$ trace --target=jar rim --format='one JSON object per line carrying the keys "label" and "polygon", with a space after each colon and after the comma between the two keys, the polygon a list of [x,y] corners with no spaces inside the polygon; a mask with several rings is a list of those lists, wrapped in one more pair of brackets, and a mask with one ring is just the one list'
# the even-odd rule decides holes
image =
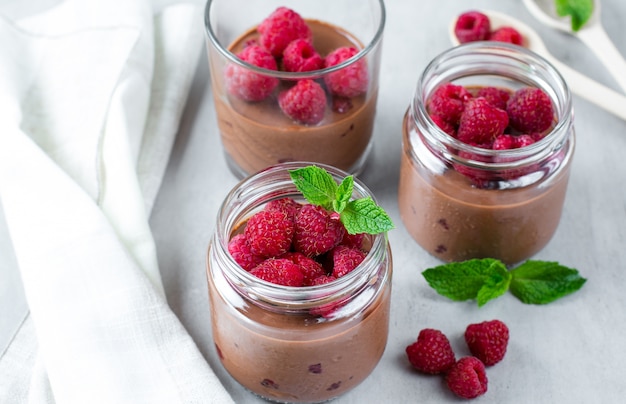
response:
{"label": "jar rim", "polygon": [[[420,76],[409,108],[414,119],[431,146],[455,163],[490,170],[514,168],[531,164],[548,156],[553,150],[561,148],[568,138],[573,119],[571,94],[568,85],[555,67],[547,60],[533,51],[518,45],[492,41],[478,41],[458,45],[439,54],[426,67]],[[494,150],[471,145],[456,139],[438,126],[427,113],[426,100],[441,83],[478,76],[495,76],[532,84],[547,90],[555,109],[557,121],[553,129],[539,141],[521,148],[502,150]],[[484,157],[484,159],[465,159],[462,154]],[[514,72],[502,72],[503,67],[515,67]],[[495,156],[506,157],[499,162],[494,162],[490,159]],[[476,59],[472,64],[467,64],[467,59]],[[450,154],[450,148],[459,151]]]}
{"label": "jar rim", "polygon": [[[362,288],[370,283],[382,262],[387,258],[387,233],[377,234],[372,237],[372,246],[361,264],[349,273],[326,284],[300,287],[283,286],[265,281],[251,274],[236,263],[228,251],[228,242],[235,227],[243,222],[257,208],[272,199],[278,199],[285,196],[299,194],[289,175],[289,170],[314,165],[326,169],[335,179],[345,177],[349,174],[337,168],[320,163],[304,162],[288,162],[269,167],[240,181],[227,195],[218,211],[216,227],[209,251],[213,250],[221,258],[220,263],[224,263],[226,279],[240,293],[245,289],[245,296],[266,307],[289,307],[294,311],[309,309],[334,300],[341,296],[357,293]],[[272,198],[258,204],[254,203],[247,205],[238,200],[243,196],[250,197],[248,193],[241,193],[248,190],[259,195],[268,191],[281,189],[281,194],[274,193]],[[354,193],[360,197],[368,196],[375,200],[372,192],[355,176],[354,181]],[[258,187],[258,181],[273,180],[269,187]],[[232,205],[236,206],[235,214],[230,217],[233,212],[228,209]]]}

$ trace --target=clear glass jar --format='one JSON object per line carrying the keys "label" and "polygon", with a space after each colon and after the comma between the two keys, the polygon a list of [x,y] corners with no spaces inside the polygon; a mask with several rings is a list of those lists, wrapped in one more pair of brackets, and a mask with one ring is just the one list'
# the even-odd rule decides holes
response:
{"label": "clear glass jar", "polygon": [[[330,165],[356,175],[363,171],[373,144],[373,132],[379,84],[380,61],[385,20],[384,0],[271,0],[252,2],[248,0],[208,0],[205,9],[205,28],[212,89],[219,132],[229,168],[237,177],[242,178],[279,163],[293,161],[309,161]],[[280,69],[281,58],[277,57],[279,70],[264,69],[243,61],[236,56],[244,47],[257,40],[256,26],[279,7],[287,7],[298,13],[309,25],[313,34],[313,45],[322,58],[339,47],[353,47],[359,51],[353,57],[337,65],[306,72],[288,72]],[[312,80],[324,89],[326,104],[321,122],[301,123],[286,115],[279,106],[278,95],[304,80]],[[243,98],[233,90],[228,77],[235,71],[244,76],[262,77],[268,91],[253,100]],[[328,84],[328,80],[344,71],[364,68],[365,87],[338,96]]]}
{"label": "clear glass jar", "polygon": [[[416,91],[403,123],[403,147],[398,198],[401,217],[407,230],[418,243],[431,254],[445,261],[459,261],[474,258],[495,257],[510,265],[529,258],[543,248],[552,237],[559,223],[564,202],[574,148],[573,111],[569,89],[560,74],[545,60],[527,49],[498,42],[476,42],[462,45],[445,51],[428,65],[419,79]],[[491,150],[468,145],[442,131],[427,114],[426,102],[437,87],[446,82],[466,86],[494,86],[514,90],[523,86],[534,86],[542,89],[551,98],[556,116],[555,127],[542,139],[528,146],[510,150]]]}
{"label": "clear glass jar", "polygon": [[[309,165],[300,163],[287,163],[271,167],[241,182],[228,194],[219,211],[215,230],[208,249],[207,268],[213,339],[222,364],[235,380],[252,392],[267,399],[282,402],[319,402],[331,399],[344,393],[356,386],[370,374],[380,360],[387,343],[390,303],[392,265],[390,248],[385,234],[372,236],[369,242],[371,246],[365,260],[352,272],[328,284],[305,287],[288,287],[265,282],[245,271],[232,259],[226,247],[232,235],[243,226],[248,218],[271,200],[289,197],[305,202],[291,181],[288,170]],[[371,192],[355,178],[353,198],[372,196]],[[318,163],[337,180],[343,179],[347,173]]]}

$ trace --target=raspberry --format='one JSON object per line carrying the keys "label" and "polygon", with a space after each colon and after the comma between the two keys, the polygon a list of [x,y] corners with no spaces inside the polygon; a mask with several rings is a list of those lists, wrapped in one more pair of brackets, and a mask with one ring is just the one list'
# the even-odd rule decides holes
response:
{"label": "raspberry", "polygon": [[521,34],[517,30],[512,27],[508,26],[503,26],[490,33],[488,39],[492,41],[496,41],[509,43],[517,45],[522,46],[523,42],[523,38]]}
{"label": "raspberry", "polygon": [[290,42],[283,52],[283,67],[285,71],[294,72],[300,72],[317,70],[322,68],[324,64],[324,61],[309,41],[305,39],[297,39],[291,42]]}
{"label": "raspberry", "polygon": [[303,286],[303,282],[304,276],[299,266],[288,259],[274,258],[269,258],[258,265],[250,271],[250,273],[268,282],[281,285],[299,287]]}
{"label": "raspberry", "polygon": [[317,256],[331,250],[341,241],[345,233],[345,229],[342,223],[337,220],[331,219],[330,214],[323,208],[319,206],[307,204],[302,207],[296,216],[295,225],[295,232],[293,240],[293,246],[295,250],[311,257]]}
{"label": "raspberry", "polygon": [[290,219],[286,213],[276,210],[262,210],[253,215],[247,222],[244,232],[251,250],[254,254],[266,257],[275,257],[283,254],[290,249],[295,229],[294,225],[294,221]]}
{"label": "raspberry", "polygon": [[495,87],[482,87],[477,91],[476,97],[482,97],[486,99],[488,103],[497,108],[504,110],[506,110],[507,103],[510,97],[510,93],[503,89]]}
{"label": "raspberry", "polygon": [[363,251],[342,245],[339,245],[332,249],[329,254],[329,258],[332,259],[332,266],[333,268],[332,275],[337,278],[344,276],[356,268],[364,259],[366,255]]}
{"label": "raspberry", "polygon": [[312,40],[312,33],[309,27],[301,16],[296,12],[286,7],[279,7],[257,26],[257,30],[260,34],[259,43],[275,57],[280,57],[289,43],[296,39],[302,38],[309,41]]}
{"label": "raspberry", "polygon": [[410,363],[413,367],[421,372],[431,374],[438,374],[446,371],[456,362],[455,355],[448,339],[441,331],[434,329],[422,329],[418,336],[417,341],[406,347],[406,353]]}
{"label": "raspberry", "polygon": [[[233,64],[226,66],[225,74],[225,78],[227,89],[229,93],[244,100],[253,102],[262,101],[270,95],[279,83],[278,79],[257,73],[245,67],[240,66]],[[269,52],[257,45],[252,45],[243,49],[237,56],[242,60],[255,66],[270,70],[277,70],[277,65],[275,60]]]}
{"label": "raspberry", "polygon": [[318,123],[323,119],[326,106],[326,95],[322,87],[317,83],[309,79],[299,80],[297,84],[288,90],[281,92],[278,97],[278,102],[281,109],[285,114],[295,121],[309,125],[314,125]]}
{"label": "raspberry", "polygon": [[293,199],[291,198],[285,197],[268,202],[265,206],[264,210],[277,210],[282,211],[286,213],[290,219],[295,220],[295,216],[302,205]]}
{"label": "raspberry", "polygon": [[233,258],[244,270],[249,271],[262,262],[266,258],[255,254],[251,251],[246,238],[244,234],[238,234],[229,241],[228,248],[229,253]]}
{"label": "raspberry", "polygon": [[488,386],[488,381],[484,365],[480,360],[475,357],[468,356],[460,359],[451,367],[446,376],[446,383],[450,390],[458,396],[464,398],[469,399],[477,397],[486,393]]}
{"label": "raspberry", "polygon": [[[369,80],[368,68],[365,59],[360,59],[345,67],[337,71],[327,74],[324,79],[328,88],[332,94],[343,97],[354,97],[362,94],[367,91]],[[341,47],[336,49],[326,56],[324,67],[329,67],[337,65],[355,56],[359,51],[353,47]]]}
{"label": "raspberry", "polygon": [[352,248],[361,249],[363,248],[363,244],[365,237],[365,233],[350,234],[346,232],[340,244],[341,245],[347,246]]}
{"label": "raspberry", "polygon": [[466,329],[464,337],[471,353],[483,362],[487,366],[491,366],[501,361],[505,355],[509,338],[509,331],[507,326],[502,322],[498,320],[493,320],[475,324],[470,324]]}
{"label": "raspberry", "polygon": [[[465,107],[465,103],[472,98],[472,94],[462,86],[446,83],[437,88],[429,98],[427,106],[428,111],[431,116],[435,115],[454,126],[458,125],[461,116]],[[446,128],[442,129],[447,132]]]}
{"label": "raspberry", "polygon": [[459,127],[457,133],[458,139],[466,143],[481,146],[490,145],[496,137],[502,134],[508,125],[509,119],[506,111],[497,108],[489,104],[485,98],[474,98],[467,102],[459,123]]}
{"label": "raspberry", "polygon": [[492,150],[507,150],[516,148],[516,137],[512,135],[508,134],[504,134],[496,137],[492,145]]}
{"label": "raspberry", "polygon": [[456,137],[456,127],[451,123],[445,120],[445,119],[438,115],[430,115],[431,118],[436,125],[445,132],[450,135],[454,137]]}
{"label": "raspberry", "polygon": [[463,43],[476,41],[487,40],[491,29],[489,18],[483,13],[476,11],[469,11],[460,15],[456,21],[454,31],[456,36],[460,43]]}
{"label": "raspberry", "polygon": [[353,104],[350,98],[337,96],[332,97],[331,107],[333,111],[337,113],[342,114],[349,112],[353,108]]}
{"label": "raspberry", "polygon": [[308,257],[301,253],[297,252],[289,252],[281,256],[281,258],[289,259],[296,264],[299,265],[304,278],[303,283],[304,286],[308,286],[313,285],[315,280],[320,277],[327,275],[321,264],[313,259]]}
{"label": "raspberry", "polygon": [[515,147],[519,148],[527,146],[536,142],[535,137],[532,135],[524,134],[522,135],[516,136],[515,143]]}
{"label": "raspberry", "polygon": [[507,104],[507,111],[510,119],[510,123],[512,127],[522,133],[541,132],[545,131],[551,126],[554,119],[554,113],[553,106],[549,97],[544,91],[536,87],[524,87],[515,92]]}
{"label": "raspberry", "polygon": [[311,286],[312,285],[321,285],[329,283],[337,279],[333,276],[329,275],[322,275],[312,280]]}

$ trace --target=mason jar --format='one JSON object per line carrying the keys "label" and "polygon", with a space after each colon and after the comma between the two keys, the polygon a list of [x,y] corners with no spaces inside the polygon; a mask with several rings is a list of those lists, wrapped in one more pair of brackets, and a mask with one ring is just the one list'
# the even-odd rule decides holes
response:
{"label": "mason jar", "polygon": [[[459,261],[475,258],[497,258],[510,265],[529,258],[542,249],[553,237],[561,217],[575,144],[571,95],[561,75],[549,62],[525,48],[497,42],[475,42],[452,48],[437,56],[426,68],[419,78],[414,96],[404,118],[402,151],[398,198],[400,215],[408,232],[426,251],[444,261]],[[505,150],[495,150],[472,146],[460,141],[440,128],[429,115],[426,103],[437,87],[446,83],[476,88],[492,86],[514,91],[525,86],[538,87],[550,97],[555,114],[553,125],[544,137],[529,146]]]}
{"label": "mason jar", "polygon": [[[333,166],[356,175],[363,171],[373,146],[373,134],[379,88],[380,61],[385,20],[384,0],[270,0],[251,2],[247,0],[207,0],[204,18],[212,91],[219,134],[228,166],[239,179],[278,163],[294,161],[309,161]],[[275,54],[276,65],[261,67],[242,60],[241,55],[245,48],[261,43],[257,26],[280,7],[285,7],[299,14],[310,28],[312,46],[327,63],[305,71],[285,70],[285,58]],[[302,113],[287,112],[280,100],[281,95],[289,92],[302,82],[308,82],[321,100],[304,109],[315,113]],[[353,56],[337,64],[331,63],[328,56],[339,48],[352,48]],[[242,91],[246,82],[255,88]],[[344,83],[337,86],[332,84],[340,81]]]}
{"label": "mason jar", "polygon": [[[288,170],[304,167],[303,163],[285,163],[264,170],[240,182],[226,197],[218,212],[216,226],[208,248],[207,272],[213,340],[221,363],[231,376],[249,391],[266,399],[281,402],[319,402],[331,399],[353,389],[372,372],[384,352],[388,336],[392,267],[391,252],[385,233],[366,238],[364,245],[368,252],[363,262],[351,272],[327,284],[302,287],[288,287],[267,282],[252,275],[237,264],[228,252],[228,242],[237,231],[241,231],[248,218],[272,200],[290,197],[300,202],[305,202],[291,181]],[[355,178],[353,198],[374,197],[363,183]],[[318,164],[340,182],[347,174],[341,170]]]}

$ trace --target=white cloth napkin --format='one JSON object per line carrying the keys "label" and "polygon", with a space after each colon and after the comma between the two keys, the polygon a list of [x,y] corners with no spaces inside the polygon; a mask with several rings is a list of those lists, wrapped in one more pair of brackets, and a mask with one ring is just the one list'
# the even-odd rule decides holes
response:
{"label": "white cloth napkin", "polygon": [[154,5],[147,0],[67,0],[56,7],[18,22],[0,17],[0,197],[31,313],[0,360],[0,403],[228,403],[232,401],[165,300],[154,245],[147,218],[162,177],[202,46],[202,11],[198,3],[168,5],[154,15]]}

